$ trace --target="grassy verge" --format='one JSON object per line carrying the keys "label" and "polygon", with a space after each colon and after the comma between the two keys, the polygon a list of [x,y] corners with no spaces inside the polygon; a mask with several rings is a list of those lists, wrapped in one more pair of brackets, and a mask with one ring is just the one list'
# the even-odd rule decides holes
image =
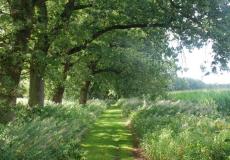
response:
{"label": "grassy verge", "polygon": [[132,136],[126,126],[126,122],[123,118],[121,109],[117,107],[108,108],[105,112],[96,123],[93,128],[87,136],[82,145],[84,149],[86,152],[86,159],[91,160],[132,160],[134,159],[132,153],[133,148],[132,147]]}
{"label": "grassy verge", "polygon": [[176,102],[162,101],[158,103],[150,103],[145,106],[140,106],[141,102],[135,104],[132,99],[129,106],[129,99],[122,101],[124,114],[129,113],[131,120],[132,127],[140,140],[141,146],[145,154],[149,159],[166,160],[176,159],[185,160],[192,160],[196,159],[205,160],[230,160],[230,125],[229,116],[223,116],[216,106],[212,106],[213,103],[207,103],[204,105],[194,103]]}
{"label": "grassy verge", "polygon": [[0,125],[0,160],[16,160],[20,159],[33,160],[61,160],[65,159],[72,160],[72,159],[77,160],[84,159],[83,152],[80,146],[80,144],[82,137],[86,132],[87,128],[89,128],[95,121],[100,114],[105,110],[106,106],[105,102],[99,101],[95,101],[83,107],[76,105],[51,105],[43,107],[38,107],[31,109],[26,109],[25,106],[19,106],[15,107],[16,119],[12,122],[6,125]]}

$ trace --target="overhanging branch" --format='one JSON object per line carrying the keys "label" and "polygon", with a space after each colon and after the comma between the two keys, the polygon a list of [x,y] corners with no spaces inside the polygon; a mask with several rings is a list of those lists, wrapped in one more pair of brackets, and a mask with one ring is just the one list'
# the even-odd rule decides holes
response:
{"label": "overhanging branch", "polygon": [[89,8],[94,6],[92,4],[88,4],[84,5],[80,4],[76,6],[75,5],[75,10],[79,10]]}
{"label": "overhanging branch", "polygon": [[170,20],[164,23],[146,24],[148,23],[138,24],[133,24],[119,25],[115,25],[107,27],[101,30],[96,32],[93,34],[91,39],[87,40],[81,45],[74,47],[67,52],[68,55],[71,55],[77,52],[79,52],[87,48],[88,45],[92,42],[106,33],[115,30],[123,30],[127,29],[144,28],[168,28],[173,20],[171,17]]}
{"label": "overhanging branch", "polygon": [[99,69],[94,71],[93,74],[95,75],[96,74],[105,73],[109,73],[120,74],[121,72],[122,71],[112,68],[107,68],[103,69]]}
{"label": "overhanging branch", "polygon": [[64,7],[64,9],[60,16],[60,18],[56,23],[54,27],[50,32],[50,36],[51,35],[55,37],[57,36],[64,27],[66,23],[68,23],[69,20],[74,11],[75,11],[83,9],[89,8],[93,6],[92,4],[78,4],[74,1],[76,0],[69,0]]}

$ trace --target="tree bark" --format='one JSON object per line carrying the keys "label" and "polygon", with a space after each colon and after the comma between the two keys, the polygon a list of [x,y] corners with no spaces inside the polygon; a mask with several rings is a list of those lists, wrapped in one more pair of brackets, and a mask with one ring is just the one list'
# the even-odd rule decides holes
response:
{"label": "tree bark", "polygon": [[61,85],[59,85],[55,90],[55,92],[53,96],[52,100],[54,103],[61,104],[62,102],[65,89],[65,87]]}
{"label": "tree bark", "polygon": [[65,84],[64,84],[67,78],[68,73],[72,65],[69,61],[66,60],[64,65],[63,74],[62,72],[61,82],[57,84],[57,86],[55,88],[54,94],[52,100],[55,103],[61,104],[62,102],[62,101],[64,94],[65,88]]}
{"label": "tree bark", "polygon": [[22,69],[20,67],[17,69],[7,69],[9,70],[5,73],[7,73],[10,79],[11,84],[10,85],[8,89],[6,94],[0,96],[0,99],[8,106],[12,106],[16,105],[17,95],[18,95],[17,92],[18,86],[20,81],[20,77]]}
{"label": "tree bark", "polygon": [[88,80],[86,81],[85,82],[81,89],[80,90],[79,104],[83,104],[83,105],[87,103],[88,97],[89,88],[91,83],[92,82]]}
{"label": "tree bark", "polygon": [[29,95],[29,106],[33,107],[34,106],[38,105],[40,106],[44,106],[44,82],[43,77],[39,72],[37,69],[35,64],[31,64],[30,69],[30,78]]}
{"label": "tree bark", "polygon": [[35,45],[34,52],[32,53],[30,65],[30,77],[29,96],[29,106],[32,107],[37,105],[42,106],[44,106],[44,76],[46,65],[46,58],[48,51],[49,47],[48,38],[47,28],[48,20],[48,16],[46,4],[46,0],[39,0],[41,1],[37,1],[35,5],[37,6],[38,11],[37,26],[36,26],[39,31],[40,29],[40,34],[38,34],[38,40],[36,44]]}

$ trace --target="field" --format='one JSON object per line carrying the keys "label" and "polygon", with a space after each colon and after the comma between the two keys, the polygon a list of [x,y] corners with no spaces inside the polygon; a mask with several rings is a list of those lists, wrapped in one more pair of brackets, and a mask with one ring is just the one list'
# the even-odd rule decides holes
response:
{"label": "field", "polygon": [[[83,0],[0,0],[0,160],[141,160],[145,159],[152,160],[230,160],[230,90],[218,90],[173,92],[167,93],[170,91],[211,88],[230,88],[230,81],[225,76],[225,72],[229,71],[230,51],[230,0]],[[221,85],[210,85],[192,78],[194,74],[189,74],[193,67],[200,70],[197,75],[206,75],[208,79]],[[180,77],[178,73],[183,73],[186,77]],[[215,78],[223,73],[223,78]],[[193,56],[188,58],[187,53]],[[220,82],[229,83],[225,85]]]}
{"label": "field", "polygon": [[[226,90],[198,90],[196,91],[170,92],[166,99],[159,99],[155,101],[145,100],[139,98],[121,99],[116,102],[110,102],[95,100],[84,106],[66,102],[62,105],[49,104],[42,108],[27,109],[24,105],[19,105],[12,110],[16,113],[16,119],[9,123],[0,125],[0,160],[35,159],[68,159],[106,160],[113,159],[130,160],[135,159],[134,154],[134,142],[133,137],[135,137],[139,143],[139,149],[145,158],[152,160],[230,160],[230,104],[230,91]],[[129,124],[129,129],[126,124]]]}
{"label": "field", "polygon": [[167,100],[163,100],[156,102],[142,102],[137,99],[121,100],[120,102],[123,107],[123,113],[130,118],[133,132],[135,132],[140,141],[140,144],[146,157],[153,160],[175,160],[179,159],[184,160],[193,160],[197,159],[202,160],[230,160],[230,120],[229,116],[230,102],[230,91],[224,90],[218,90],[204,91],[198,90],[200,91],[186,91],[169,93]]}
{"label": "field", "polygon": [[169,99],[175,101],[180,100],[178,101],[183,101],[189,103],[194,103],[204,105],[209,105],[213,106],[213,105],[217,107],[218,111],[225,115],[225,114],[229,115],[230,113],[230,90],[226,90],[222,89],[223,90],[204,90],[186,91],[178,91],[169,93],[168,98]]}

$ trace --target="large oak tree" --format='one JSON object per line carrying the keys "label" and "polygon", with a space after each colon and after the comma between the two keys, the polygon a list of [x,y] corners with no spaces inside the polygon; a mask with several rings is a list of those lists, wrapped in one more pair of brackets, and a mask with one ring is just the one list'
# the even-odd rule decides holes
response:
{"label": "large oak tree", "polygon": [[39,105],[44,105],[44,79],[47,66],[57,59],[63,59],[63,65],[68,64],[69,58],[80,54],[94,42],[100,40],[103,36],[108,35],[115,31],[123,30],[142,29],[159,30],[167,35],[172,36],[181,41],[181,44],[188,47],[195,46],[200,46],[209,39],[213,39],[216,56],[216,62],[226,63],[228,59],[229,47],[225,46],[221,49],[220,43],[229,41],[229,37],[225,33],[226,28],[224,26],[229,26],[229,0],[167,0],[163,1],[157,0],[81,0],[54,0],[32,0],[28,1],[12,0],[1,0],[0,11],[2,23],[1,24],[1,42],[0,59],[1,63],[0,71],[1,99],[5,101],[9,104],[15,104],[17,93],[18,85],[23,67],[30,65],[30,89],[29,102],[30,106]]}

